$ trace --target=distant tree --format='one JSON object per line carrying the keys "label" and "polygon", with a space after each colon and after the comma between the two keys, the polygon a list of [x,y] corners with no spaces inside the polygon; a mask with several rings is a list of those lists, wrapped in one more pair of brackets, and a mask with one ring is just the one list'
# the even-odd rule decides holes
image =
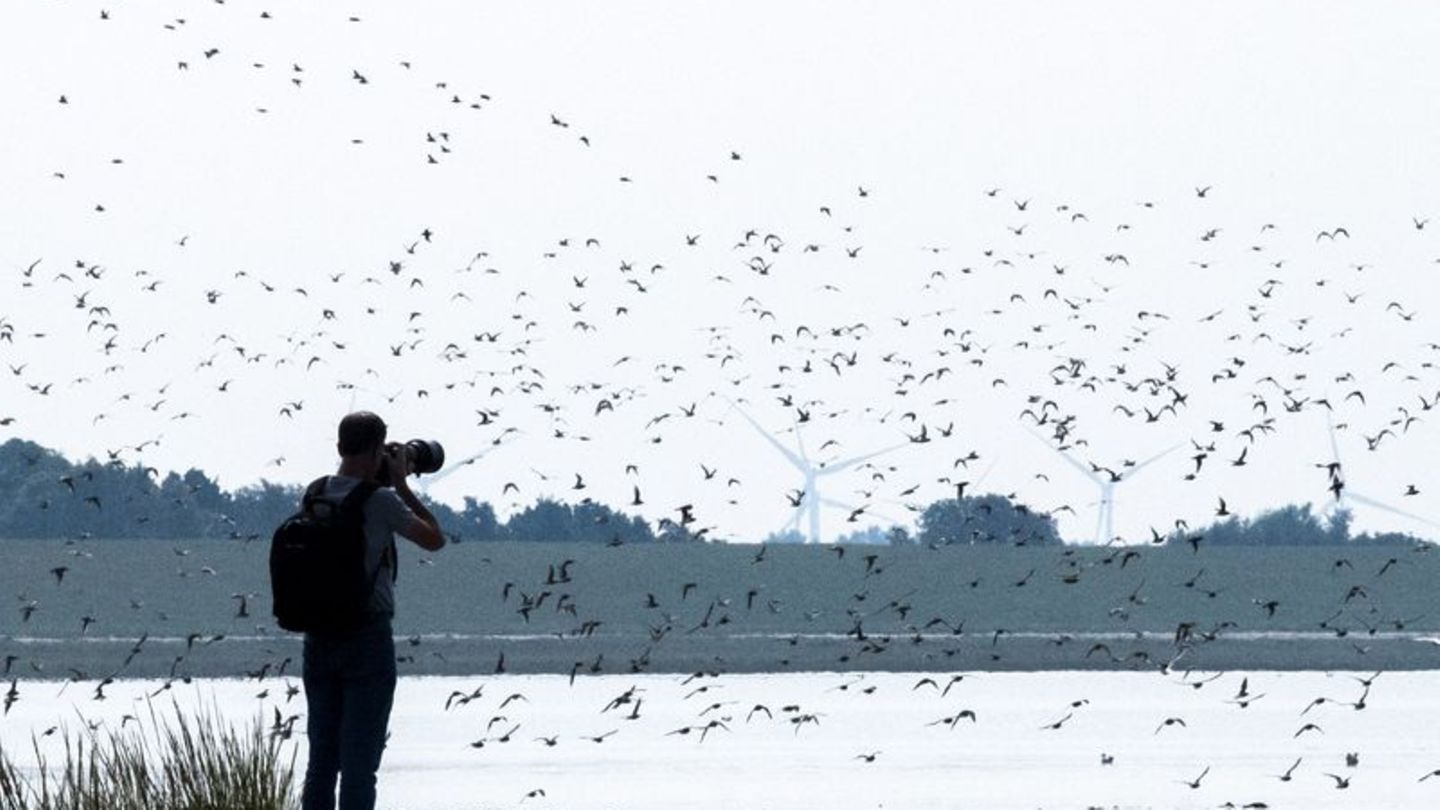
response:
{"label": "distant tree", "polygon": [[664,518],[659,524],[659,528],[655,535],[655,541],[662,543],[685,543],[704,542],[704,537],[691,531],[680,523]]}
{"label": "distant tree", "polygon": [[568,506],[559,502],[542,497],[537,502],[514,514],[506,523],[508,539],[533,542],[551,542],[572,540],[572,526],[573,516]]}
{"label": "distant tree", "polygon": [[[199,538],[264,539],[299,506],[304,487],[264,481],[227,493],[203,470],[169,473],[157,481],[153,470],[116,461],[73,464],[57,453],[25,440],[13,439],[0,444],[0,538],[154,538],[191,540]],[[421,496],[451,539],[652,543],[657,537],[643,518],[622,514],[600,504],[585,501],[576,507],[544,499],[501,523],[491,505],[467,496],[461,512]],[[701,537],[686,531],[667,534],[667,541],[693,541]]]}
{"label": "distant tree", "polygon": [[1425,541],[1411,534],[1395,532],[1385,532],[1376,534],[1366,533],[1354,537],[1351,542],[1356,545],[1371,546],[1414,546],[1423,544]]}
{"label": "distant tree", "polygon": [[610,541],[619,536],[622,542],[638,542],[648,539],[635,532],[628,517],[614,511],[607,506],[591,501],[572,506],[571,519],[571,536],[575,541],[602,543]]}
{"label": "distant tree", "polygon": [[[298,507],[303,487],[264,481],[228,493],[204,471],[193,469],[156,478],[155,470],[114,460],[72,463],[58,453],[26,440],[12,439],[0,445],[0,538],[56,538],[267,539],[275,527]],[[706,541],[706,534],[666,518],[653,528],[646,520],[588,500],[574,505],[543,498],[501,522],[490,504],[466,496],[461,511],[423,497],[450,538],[483,541],[626,543],[682,543]],[[902,527],[870,527],[838,538],[843,543],[1060,545],[1053,518],[997,494],[935,501],[922,511],[914,533]],[[1342,507],[1322,516],[1307,505],[1285,505],[1248,520],[1233,516],[1195,531],[1175,532],[1166,541],[1175,546],[1197,536],[1212,546],[1243,545],[1259,546],[1412,545],[1423,541],[1405,532],[1351,535],[1352,514]],[[805,536],[793,529],[767,536],[766,543],[802,543]]]}
{"label": "distant tree", "polygon": [[999,495],[987,494],[934,502],[922,512],[919,521],[918,541],[925,544],[979,544],[998,543],[1014,545],[1061,545],[1053,518]]}
{"label": "distant tree", "polygon": [[1233,516],[1193,532],[1178,532],[1167,539],[1170,544],[1184,544],[1187,539],[1200,538],[1200,542],[1213,546],[1309,546],[1314,547],[1344,545],[1412,545],[1423,541],[1413,535],[1398,533],[1351,536],[1352,515],[1348,509],[1337,508],[1326,519],[1313,512],[1309,504],[1291,504],[1268,511],[1248,520]]}
{"label": "distant tree", "polygon": [[297,486],[273,483],[262,479],[258,484],[241,488],[230,496],[230,508],[237,517],[231,536],[240,539],[267,539],[276,526],[299,508],[304,490]]}
{"label": "distant tree", "polygon": [[602,504],[588,501],[575,505],[544,498],[514,514],[503,525],[498,522],[490,505],[466,498],[465,509],[454,518],[456,530],[461,536],[482,541],[509,540],[528,542],[553,542],[636,543],[652,542],[657,539],[643,519],[617,512]]}
{"label": "distant tree", "polygon": [[886,539],[889,545],[895,546],[914,545],[916,541],[907,528],[899,526],[892,526],[886,533]]}
{"label": "distant tree", "polygon": [[1351,538],[1350,531],[1353,521],[1353,513],[1349,509],[1341,507],[1333,510],[1329,518],[1326,528],[1330,543],[1335,544],[1347,542]]}
{"label": "distant tree", "polygon": [[805,536],[796,529],[788,529],[782,532],[774,532],[765,537],[763,542],[769,544],[803,544],[806,540]]}
{"label": "distant tree", "polygon": [[836,542],[843,544],[863,544],[886,545],[908,544],[911,542],[908,531],[901,527],[895,526],[884,528],[877,526],[871,526],[837,538]]}
{"label": "distant tree", "polygon": [[626,516],[617,513],[608,523],[610,535],[605,542],[640,543],[647,543],[656,542],[657,537],[647,521],[638,516]]}
{"label": "distant tree", "polygon": [[483,542],[505,539],[505,532],[496,517],[493,507],[487,502],[480,502],[471,496],[464,496],[464,507],[457,518],[459,524],[455,533],[457,539],[472,540]]}
{"label": "distant tree", "polygon": [[228,508],[231,504],[229,497],[220,488],[217,483],[211,480],[203,471],[193,468],[186,471],[181,479],[194,503],[203,508],[222,510]]}

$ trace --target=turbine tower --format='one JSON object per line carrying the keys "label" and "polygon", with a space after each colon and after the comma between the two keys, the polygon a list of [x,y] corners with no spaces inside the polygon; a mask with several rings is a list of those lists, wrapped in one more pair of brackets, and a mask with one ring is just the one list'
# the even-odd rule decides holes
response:
{"label": "turbine tower", "polygon": [[1399,516],[1433,528],[1440,528],[1440,523],[1423,517],[1377,500],[1362,493],[1354,491],[1345,480],[1336,438],[1333,419],[1327,409],[1327,425],[1333,461],[1340,488],[1336,496],[1327,507],[1330,516],[1342,509],[1353,513],[1352,504],[1358,504]]}
{"label": "turbine tower", "polygon": [[789,461],[803,475],[802,497],[794,512],[784,525],[780,532],[787,532],[797,528],[802,517],[807,519],[808,532],[806,543],[821,544],[820,525],[820,509],[821,505],[853,511],[853,506],[837,500],[822,497],[819,493],[817,483],[820,478],[849,469],[865,461],[907,446],[909,441],[868,453],[834,462],[814,464],[806,454],[802,438],[797,424],[795,431],[798,452],[784,446],[734,401],[730,401],[731,407],[742,415],[768,443]]}
{"label": "turbine tower", "polygon": [[1115,538],[1113,527],[1115,504],[1115,492],[1119,485],[1129,480],[1142,469],[1183,446],[1183,442],[1172,446],[1127,469],[1122,473],[1107,475],[1102,475],[1090,466],[1081,462],[1062,449],[1055,446],[1034,430],[1027,428],[1028,432],[1058,454],[1069,464],[1098,486],[1101,495],[1097,503],[1097,519],[1094,543],[1099,545],[1109,542]]}

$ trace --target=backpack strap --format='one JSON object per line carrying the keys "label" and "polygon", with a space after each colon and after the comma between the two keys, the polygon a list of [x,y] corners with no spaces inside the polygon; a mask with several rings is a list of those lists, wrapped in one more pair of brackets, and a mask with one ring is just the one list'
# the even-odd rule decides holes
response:
{"label": "backpack strap", "polygon": [[[338,512],[341,520],[356,520],[363,531],[364,520],[363,509],[369,499],[380,486],[373,480],[362,480],[346,497],[339,506]],[[371,588],[372,594],[378,581],[380,571],[384,566],[386,555],[391,558],[392,582],[398,574],[398,563],[392,534],[389,546],[380,561],[371,577]]]}
{"label": "backpack strap", "polygon": [[[351,490],[337,507],[336,512],[340,520],[356,520],[363,530],[364,517],[363,509],[368,500],[379,489],[379,484],[371,480],[362,480]],[[382,556],[381,561],[372,577],[371,590],[378,581],[379,572],[388,557],[392,574],[392,583],[398,580],[398,555],[392,535],[389,545]],[[329,475],[315,480],[306,489],[303,500],[303,507],[308,513],[313,502],[319,498],[327,487]]]}
{"label": "backpack strap", "polygon": [[303,511],[309,513],[314,502],[321,497],[328,483],[329,476],[323,476],[309,483],[303,494],[301,506]]}
{"label": "backpack strap", "polygon": [[339,513],[343,518],[347,516],[357,516],[363,524],[363,515],[361,511],[372,494],[380,487],[376,482],[369,480],[361,480],[351,491],[339,505]]}
{"label": "backpack strap", "polygon": [[[360,519],[363,523],[363,515],[360,511],[368,499],[378,487],[377,483],[366,480],[360,482],[339,504],[335,505],[333,514],[342,519]],[[302,511],[313,515],[313,505],[322,498],[330,480],[331,476],[323,476],[309,483],[302,497]]]}

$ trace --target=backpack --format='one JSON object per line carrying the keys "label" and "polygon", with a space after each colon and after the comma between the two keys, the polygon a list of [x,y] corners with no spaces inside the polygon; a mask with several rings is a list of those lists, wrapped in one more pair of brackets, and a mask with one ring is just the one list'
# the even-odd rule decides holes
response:
{"label": "backpack", "polygon": [[379,485],[372,481],[362,481],[337,505],[321,498],[329,477],[321,477],[306,487],[300,510],[285,520],[273,534],[269,557],[273,612],[280,627],[293,632],[336,634],[358,629],[370,616],[370,603],[382,565],[371,576],[365,573],[366,540],[364,530],[364,505]]}

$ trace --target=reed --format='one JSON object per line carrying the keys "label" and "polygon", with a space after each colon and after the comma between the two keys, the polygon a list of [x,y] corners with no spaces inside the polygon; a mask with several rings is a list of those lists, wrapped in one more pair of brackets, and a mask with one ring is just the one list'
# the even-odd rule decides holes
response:
{"label": "reed", "polygon": [[84,726],[82,730],[62,729],[63,758],[54,762],[43,753],[38,739],[32,738],[34,765],[22,767],[0,746],[0,810],[292,810],[298,806],[294,788],[294,746],[286,746],[288,727],[266,727],[259,716],[239,728],[222,721],[218,707],[199,707],[189,715],[173,702],[174,713],[163,717],[151,704],[148,718],[127,729]]}

